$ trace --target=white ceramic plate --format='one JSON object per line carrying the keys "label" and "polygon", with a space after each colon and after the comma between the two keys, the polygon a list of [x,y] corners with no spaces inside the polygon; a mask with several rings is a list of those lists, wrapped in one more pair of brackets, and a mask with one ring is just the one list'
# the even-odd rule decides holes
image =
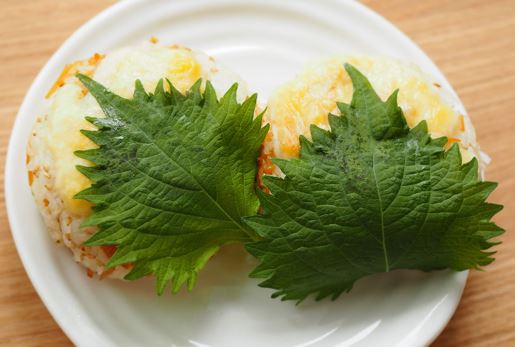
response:
{"label": "white ceramic plate", "polygon": [[67,250],[52,243],[39,216],[26,180],[25,147],[35,117],[40,113],[44,95],[65,64],[89,56],[95,52],[108,52],[114,48],[144,41],[155,35],[164,43],[180,43],[211,54],[240,74],[264,101],[274,87],[291,77],[303,62],[315,57],[345,52],[384,54],[415,62],[449,88],[448,83],[432,62],[414,43],[381,17],[354,1],[323,0],[251,0],[195,0],[181,1],[123,1],[94,18],[72,35],[47,63],[32,85],[20,109],[12,135],[7,158],[5,189],[10,225],[22,260],[35,288],[58,323],[75,344],[82,346],[183,346],[210,347],[405,346],[410,347],[427,345],[438,335],[455,311],[468,273],[441,272],[427,273],[402,271],[371,277],[359,282],[351,293],[336,301],[306,302],[299,306],[270,299],[271,291],[256,287],[257,282],[246,277],[251,266],[241,249],[233,248],[214,258],[203,272],[193,293],[156,297],[151,279],[130,283],[90,280],[83,268],[73,262]]}

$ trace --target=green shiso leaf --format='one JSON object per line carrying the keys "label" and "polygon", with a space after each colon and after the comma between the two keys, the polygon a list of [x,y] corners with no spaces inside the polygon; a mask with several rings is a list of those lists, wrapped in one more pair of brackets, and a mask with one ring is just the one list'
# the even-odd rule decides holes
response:
{"label": "green shiso leaf", "polygon": [[490,239],[504,232],[490,220],[503,206],[484,202],[497,184],[490,182],[481,182],[478,177],[478,165],[475,159],[463,165],[458,146],[454,144],[448,152],[444,151],[445,138],[430,139],[425,121],[410,130],[397,103],[397,91],[384,102],[379,98],[366,78],[348,63],[345,67],[353,82],[354,90],[351,104],[338,104],[341,116],[329,115],[330,131],[323,130],[315,126],[311,127],[312,142],[301,136],[300,158],[275,161],[286,177],[265,177],[264,181],[272,194],[259,193],[264,214],[245,218],[246,222],[263,240],[248,243],[247,250],[259,259],[260,263],[250,276],[264,279],[260,286],[276,289],[273,297],[300,301],[314,293],[317,300],[330,296],[334,299],[344,292],[349,291],[357,280],[371,274],[399,269],[417,269],[425,271],[449,268],[457,271],[484,266],[492,262],[493,252],[486,251],[495,244]]}
{"label": "green shiso leaf", "polygon": [[240,217],[255,214],[259,206],[254,184],[257,171],[257,158],[268,127],[261,127],[261,116],[254,118],[256,94],[240,104],[236,99],[237,85],[233,85],[222,98],[218,99],[212,86],[208,81],[202,93],[200,80],[184,95],[177,91],[168,80],[166,89],[162,80],[157,86],[153,94],[148,94],[138,80],[133,99],[125,99],[112,93],[88,77],[80,74],[79,79],[96,99],[104,112],[105,118],[87,118],[99,129],[95,131],[83,131],[99,148],[76,152],[77,156],[95,163],[92,167],[79,166],[78,169],[92,181],[92,186],[77,194],[76,198],[88,200],[94,204],[92,214],[84,221],[83,226],[97,225],[100,230],[87,241],[86,245],[116,245],[118,249],[108,263],[109,267],[130,263],[134,266],[126,278],[130,280],[153,274],[157,281],[157,292],[161,295],[168,283],[172,282],[172,291],[177,292],[184,283],[191,289],[194,285],[199,271],[220,246],[232,242],[243,242],[256,239],[255,233],[241,221]]}

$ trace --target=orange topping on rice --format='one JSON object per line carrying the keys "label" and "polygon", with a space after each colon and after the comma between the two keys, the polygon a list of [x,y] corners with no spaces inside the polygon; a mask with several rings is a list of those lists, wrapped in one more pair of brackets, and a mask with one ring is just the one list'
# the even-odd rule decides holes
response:
{"label": "orange topping on rice", "polygon": [[444,146],[445,150],[447,150],[453,145],[451,144],[457,143],[461,143],[461,140],[457,138],[452,137],[448,137],[448,139],[446,145]]}
{"label": "orange topping on rice", "polygon": [[460,124],[460,129],[462,132],[465,131],[465,127],[464,116],[462,115],[461,114],[459,118]]}
{"label": "orange topping on rice", "polygon": [[157,38],[153,36],[148,40],[153,44],[157,44],[159,42]]}
{"label": "orange topping on rice", "polygon": [[97,65],[105,56],[105,54],[96,53],[91,57],[89,58],[88,63],[88,64],[93,65]]}
{"label": "orange topping on rice", "polygon": [[81,70],[80,72],[86,75],[91,76],[95,68],[98,64],[105,56],[104,54],[95,53],[94,55],[87,60],[80,60],[75,62],[71,64],[67,64],[63,69],[61,73],[45,97],[48,98],[54,94],[56,90],[63,86],[67,78],[76,74],[79,72],[79,68],[89,65],[90,67],[89,69]]}
{"label": "orange topping on rice", "polygon": [[28,176],[29,186],[31,186],[34,180],[34,172],[32,171],[28,171]]}
{"label": "orange topping on rice", "polygon": [[270,193],[269,189],[263,184],[262,177],[265,175],[273,175],[275,171],[275,166],[272,161],[273,155],[273,150],[269,153],[265,153],[265,151],[262,147],[260,156],[258,158],[258,170],[256,179],[258,187],[265,192]]}
{"label": "orange topping on rice", "polygon": [[64,85],[64,80],[69,76],[71,69],[78,63],[72,63],[74,64],[69,64],[64,67],[61,73],[58,78],[49,91],[46,95],[45,98],[49,98],[57,89]]}
{"label": "orange topping on rice", "polygon": [[461,140],[457,138],[449,137],[448,138],[447,144],[449,145],[453,143],[457,143],[462,141]]}
{"label": "orange topping on rice", "polygon": [[110,258],[112,257],[115,252],[116,252],[117,248],[115,245],[102,245],[101,247],[105,254]]}

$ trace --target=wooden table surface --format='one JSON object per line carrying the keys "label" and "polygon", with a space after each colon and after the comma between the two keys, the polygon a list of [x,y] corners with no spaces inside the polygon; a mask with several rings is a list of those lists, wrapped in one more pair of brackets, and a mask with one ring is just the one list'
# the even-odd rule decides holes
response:
{"label": "wooden table surface", "polygon": [[[491,200],[506,205],[504,209],[495,220],[508,231],[501,238],[503,244],[498,247],[497,261],[482,272],[471,272],[461,303],[451,322],[432,346],[439,347],[450,346],[515,346],[515,236],[512,232],[515,226],[515,91],[515,0],[367,0],[363,2],[390,20],[421,46],[443,71],[462,99],[475,125],[481,146],[493,159],[488,171],[488,178],[501,183]],[[0,346],[70,346],[70,342],[51,317],[31,285],[17,255],[9,228],[5,209],[3,186],[4,159],[11,129],[16,113],[24,95],[36,74],[62,42],[80,25],[115,1],[67,0],[0,0],[0,158],[0,168],[2,184],[0,204],[0,276],[3,280],[0,286]]]}

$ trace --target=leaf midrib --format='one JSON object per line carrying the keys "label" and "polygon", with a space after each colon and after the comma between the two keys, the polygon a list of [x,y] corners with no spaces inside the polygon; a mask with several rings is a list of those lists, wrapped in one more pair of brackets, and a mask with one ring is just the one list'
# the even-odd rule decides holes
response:
{"label": "leaf midrib", "polygon": [[[151,136],[135,122],[131,122],[131,124],[141,131],[150,143],[154,146],[164,155],[182,170],[187,174],[193,178],[195,182],[201,189],[202,193],[204,193],[209,199],[220,211],[248,237],[252,240],[254,238],[244,229],[242,225],[237,222],[231,215],[227,213],[223,207],[212,197],[204,186],[200,182],[196,176],[189,171],[172,157],[154,141],[153,141]],[[135,109],[134,108],[131,104],[131,108]]]}
{"label": "leaf midrib", "polygon": [[389,272],[390,267],[389,264],[388,254],[386,246],[385,234],[384,217],[383,203],[380,190],[378,184],[377,176],[376,171],[376,152],[374,149],[373,154],[372,164],[373,166],[372,171],[373,173],[375,186],[379,202],[380,217],[381,229],[381,234],[383,254],[385,263],[385,272]]}

